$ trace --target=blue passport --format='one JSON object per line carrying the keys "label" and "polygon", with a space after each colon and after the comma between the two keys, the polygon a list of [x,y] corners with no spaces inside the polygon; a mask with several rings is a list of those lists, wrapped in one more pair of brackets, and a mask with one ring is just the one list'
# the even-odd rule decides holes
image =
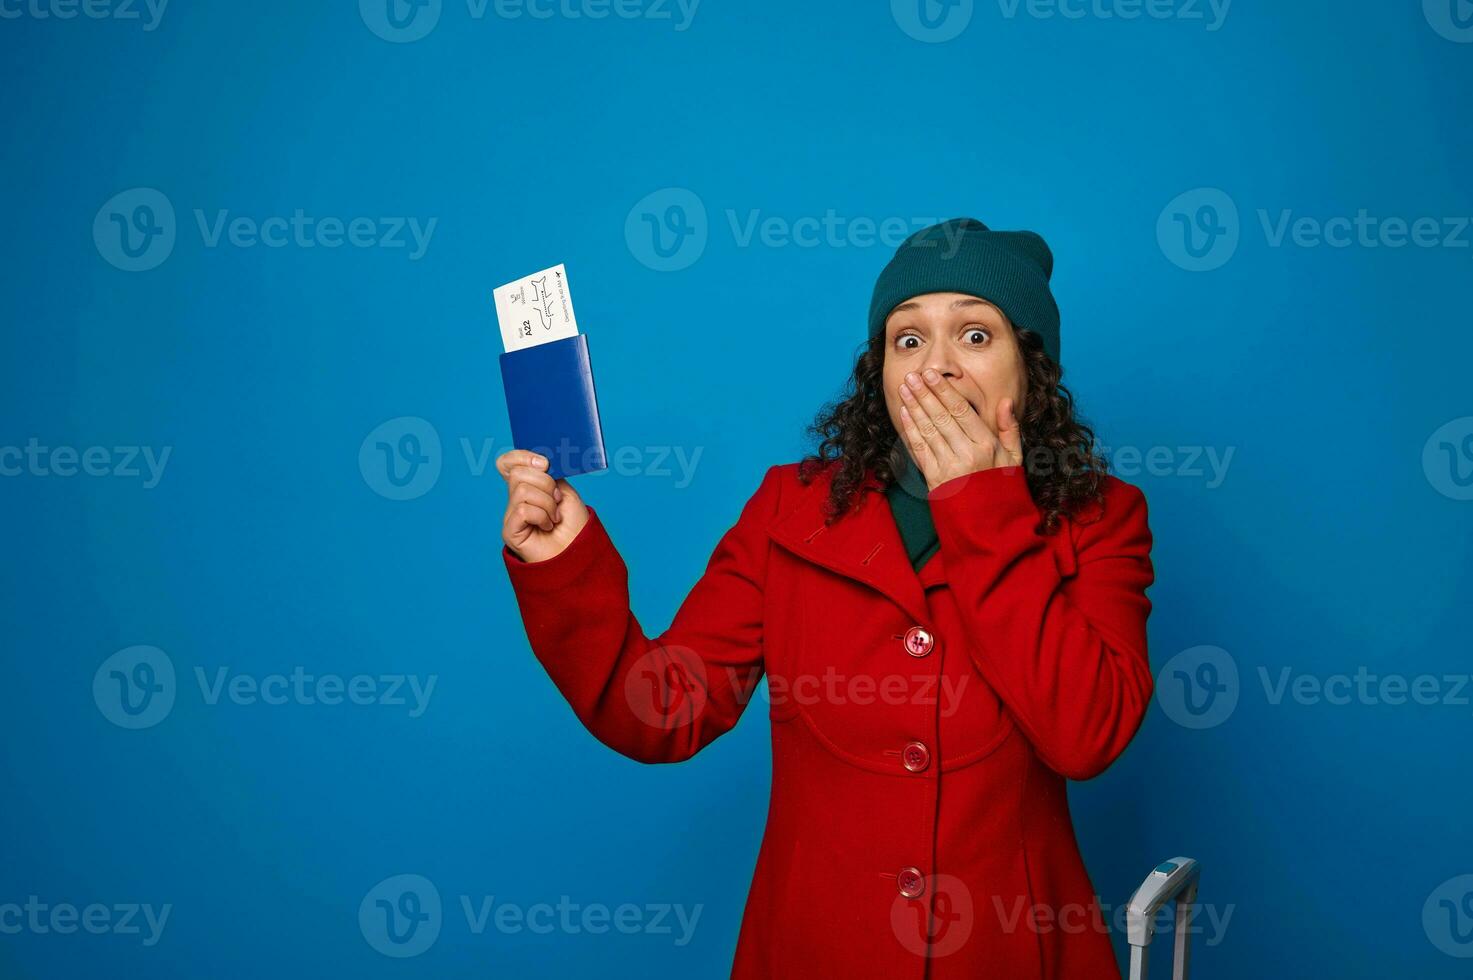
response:
{"label": "blue passport", "polygon": [[536,452],[549,458],[549,474],[559,479],[608,468],[586,337],[581,334],[501,354],[500,365],[515,448]]}

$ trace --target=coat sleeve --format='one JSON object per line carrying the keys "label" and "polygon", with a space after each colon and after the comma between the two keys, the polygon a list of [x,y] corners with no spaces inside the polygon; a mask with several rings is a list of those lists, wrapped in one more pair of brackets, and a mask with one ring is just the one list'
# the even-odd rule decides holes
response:
{"label": "coat sleeve", "polygon": [[1096,522],[1079,524],[1076,574],[1065,578],[1045,537],[1036,530],[1042,516],[1030,493],[1022,466],[984,470],[937,486],[928,496],[941,547],[948,584],[959,605],[979,671],[998,694],[1046,764],[1069,779],[1087,779],[1099,774],[1124,750],[1141,723],[1154,687],[1147,654],[1146,622],[1152,605],[1144,593],[1154,579],[1146,501],[1139,488],[1115,480],[1106,495],[1104,513]]}
{"label": "coat sleeve", "polygon": [[[620,753],[645,763],[678,762],[688,758],[735,725],[762,675],[763,593],[770,544],[765,528],[779,505],[778,467],[771,467],[736,524],[721,538],[703,574],[679,608],[668,630],[654,638],[647,637],[630,608],[627,568],[592,506],[587,523],[564,551],[550,559],[527,563],[503,546],[503,556],[533,652],[583,724],[595,737]],[[654,532],[670,538],[669,528]]]}

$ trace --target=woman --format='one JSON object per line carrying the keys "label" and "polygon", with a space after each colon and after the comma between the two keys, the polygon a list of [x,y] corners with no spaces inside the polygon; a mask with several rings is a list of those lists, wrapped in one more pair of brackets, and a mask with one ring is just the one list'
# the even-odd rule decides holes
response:
{"label": "woman", "polygon": [[1153,689],[1146,648],[1151,537],[1142,492],[1108,474],[1060,379],[1058,311],[1049,290],[1053,255],[1034,233],[993,231],[974,219],[957,219],[919,231],[902,245],[877,281],[869,313],[870,342],[857,363],[848,396],[818,419],[816,455],[770,469],[664,634],[648,639],[629,609],[626,568],[593,510],[535,454],[513,450],[497,461],[510,486],[503,554],[533,650],[587,729],[611,747],[642,762],[685,760],[735,724],[763,672],[769,680],[774,774],[768,819],[732,968],[735,977],[1117,977],[1119,969],[1070,823],[1065,780],[1095,777],[1119,755],[1136,732]]}

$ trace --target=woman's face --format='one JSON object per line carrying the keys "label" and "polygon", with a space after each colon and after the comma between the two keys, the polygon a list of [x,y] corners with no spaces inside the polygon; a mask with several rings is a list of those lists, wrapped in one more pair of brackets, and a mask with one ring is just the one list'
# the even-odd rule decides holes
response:
{"label": "woman's face", "polygon": [[918,295],[895,308],[886,320],[886,350],[882,374],[887,411],[897,434],[902,431],[900,412],[903,402],[898,389],[913,375],[923,376],[931,370],[951,381],[978,412],[987,428],[997,433],[997,406],[1002,399],[1013,398],[1014,414],[1021,416],[1027,388],[1021,353],[1010,321],[996,306],[980,298],[962,293],[947,292]]}

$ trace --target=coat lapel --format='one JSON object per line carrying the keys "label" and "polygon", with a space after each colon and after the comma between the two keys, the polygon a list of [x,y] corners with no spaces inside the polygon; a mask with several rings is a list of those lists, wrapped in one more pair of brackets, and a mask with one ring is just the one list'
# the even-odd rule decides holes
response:
{"label": "coat lapel", "polygon": [[[794,555],[875,589],[903,608],[916,623],[927,623],[930,619],[921,582],[911,565],[884,493],[873,474],[868,475],[859,492],[857,507],[831,525],[825,525],[823,508],[828,494],[833,467],[805,486],[799,484],[796,502],[767,528],[770,538]],[[922,570],[940,561],[937,554]]]}

